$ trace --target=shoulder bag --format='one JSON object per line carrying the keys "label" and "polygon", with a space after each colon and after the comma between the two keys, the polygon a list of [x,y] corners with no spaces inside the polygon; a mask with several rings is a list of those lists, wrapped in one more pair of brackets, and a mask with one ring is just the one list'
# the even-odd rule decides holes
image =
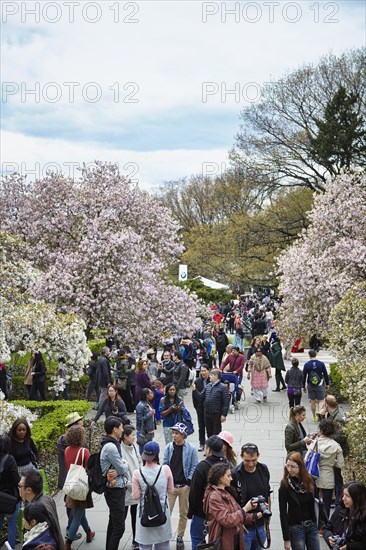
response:
{"label": "shoulder bag", "polygon": [[317,438],[312,450],[310,448],[306,453],[304,458],[305,466],[310,475],[314,478],[319,478],[320,475],[319,470],[319,466],[320,454],[318,451],[318,441]]}
{"label": "shoulder bag", "polygon": [[[63,487],[63,492],[67,495],[74,500],[81,501],[85,501],[87,497],[89,490],[88,477],[85,469],[83,465],[84,463],[84,459],[85,447],[79,450],[74,464],[71,464]],[[81,466],[77,464],[79,457],[81,451],[82,453],[82,461]]]}

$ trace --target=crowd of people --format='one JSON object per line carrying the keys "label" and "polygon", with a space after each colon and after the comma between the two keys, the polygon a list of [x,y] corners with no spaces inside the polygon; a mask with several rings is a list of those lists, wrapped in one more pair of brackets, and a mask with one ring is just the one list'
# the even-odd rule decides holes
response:
{"label": "crowd of people", "polygon": [[[318,350],[312,349],[302,371],[296,357],[292,358],[290,369],[286,371],[281,342],[275,330],[276,305],[269,295],[261,302],[248,300],[213,309],[212,320],[193,336],[188,334],[167,344],[160,355],[153,347],[137,359],[128,346],[121,346],[117,332],[110,331],[100,355],[94,353],[88,368],[87,400],[94,398],[94,423],[104,416],[104,434],[97,459],[104,482],[103,491],[109,514],[105,545],[106,550],[117,550],[124,534],[129,511],[133,539],[131,548],[143,550],[169,550],[173,533],[170,516],[176,505],[180,508],[175,550],[184,550],[188,521],[192,550],[198,550],[205,538],[212,543],[220,539],[224,550],[259,550],[270,540],[271,498],[271,471],[261,460],[258,444],[249,442],[236,449],[233,434],[223,428],[232,403],[240,401],[244,376],[250,381],[252,399],[258,405],[269,400],[269,382],[274,371],[275,386],[273,392],[287,391],[290,417],[284,435],[287,457],[279,491],[279,514],[285,550],[319,550],[319,500],[327,520],[321,528],[328,547],[343,550],[362,550],[366,534],[366,487],[356,481],[344,484],[342,470],[348,449],[344,428],[345,421],[334,397],[328,394],[329,378],[324,364],[316,358]],[[17,497],[13,511],[0,513],[0,528],[7,514],[9,547],[15,548],[19,526],[18,516],[22,511],[26,531],[23,546],[26,550],[73,550],[73,542],[82,537],[81,528],[89,544],[95,539],[95,532],[88,519],[88,510],[93,507],[94,493],[89,489],[83,499],[73,498],[65,489],[71,468],[76,464],[91,475],[91,456],[86,444],[82,417],[74,411],[65,420],[66,431],[57,439],[58,461],[58,487],[65,492],[65,504],[68,520],[65,537],[61,532],[54,500],[43,492],[43,477],[39,469],[39,454],[26,419],[18,418],[7,435],[0,436],[0,492]],[[35,353],[29,361],[25,381],[29,397],[44,399],[44,360]],[[307,410],[301,403],[304,392],[308,394],[313,421],[319,423],[316,431],[307,434],[303,425]],[[319,452],[319,474],[314,478],[307,469],[308,453]],[[159,444],[153,439],[160,423],[166,445],[161,457]],[[187,406],[187,391],[191,391],[197,421],[193,421]],[[199,448],[188,441],[194,424],[198,427]],[[67,377],[60,360],[60,375]],[[147,513],[154,504],[157,513]],[[244,338],[249,339],[250,345],[244,347]],[[62,397],[69,397],[66,387]]]}

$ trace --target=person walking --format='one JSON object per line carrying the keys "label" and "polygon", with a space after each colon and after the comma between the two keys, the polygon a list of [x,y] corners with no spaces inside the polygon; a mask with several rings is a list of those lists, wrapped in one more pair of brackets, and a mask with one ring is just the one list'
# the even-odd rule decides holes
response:
{"label": "person walking", "polygon": [[[159,460],[160,446],[155,442],[151,441],[145,444],[141,457],[143,461],[143,467],[134,471],[132,482],[132,497],[138,501],[136,528],[136,540],[139,544],[140,550],[159,550],[170,550],[170,540],[173,536],[172,532],[168,496],[174,492],[174,486],[172,473],[168,465],[160,466]],[[141,518],[143,513],[144,501],[144,496],[147,484],[152,485],[155,483],[156,490],[159,495],[160,502],[162,509],[166,516],[166,522],[162,525],[154,527],[146,527],[141,525]]]}
{"label": "person walking", "polygon": [[126,488],[125,501],[125,517],[127,519],[128,509],[130,509],[132,532],[133,539],[132,544],[133,550],[139,550],[139,544],[135,541],[136,529],[136,517],[138,501],[132,498],[132,477],[135,470],[142,466],[142,460],[137,446],[135,442],[136,438],[136,431],[135,427],[131,425],[126,425],[123,430],[121,445],[122,455],[128,464],[128,471],[126,475],[128,479]]}
{"label": "person walking", "polygon": [[303,374],[299,367],[299,362],[297,358],[293,358],[291,361],[292,365],[290,369],[286,372],[285,379],[285,384],[287,384],[287,392],[289,404],[289,408],[294,407],[294,405],[300,405],[302,396],[303,380]]}
{"label": "person walking", "polygon": [[170,513],[172,513],[177,497],[179,500],[179,520],[177,533],[176,550],[184,550],[184,544],[183,539],[186,527],[187,520],[189,489],[194,472],[198,462],[198,453],[196,448],[186,440],[187,436],[187,428],[185,424],[178,422],[171,428],[173,442],[168,444],[165,449],[163,463],[168,465],[172,472],[174,484],[174,491],[169,496]]}
{"label": "person walking", "polygon": [[122,453],[120,441],[123,433],[123,424],[121,419],[114,416],[109,416],[104,423],[104,427],[106,434],[101,442],[100,463],[103,475],[107,478],[107,484],[105,490],[104,495],[109,511],[109,518],[107,530],[105,550],[118,550],[119,544],[125,530],[125,499],[127,480],[126,476],[129,469],[128,462],[122,458]]}
{"label": "person walking", "polygon": [[224,328],[220,328],[218,333],[216,337],[216,349],[217,349],[219,365],[221,365],[226,348],[229,343],[228,337],[227,336],[224,330]]}
{"label": "person walking", "polygon": [[[310,406],[312,413],[312,420],[315,422],[319,421],[316,412],[316,406],[318,403],[318,410],[321,411],[324,406],[324,401],[325,393],[328,389],[329,385],[329,377],[324,363],[316,359],[316,351],[312,349],[308,351],[310,360],[306,362],[303,368],[303,382],[304,392],[308,391],[308,395],[310,402]],[[307,391],[306,388],[306,382],[307,384]]]}
{"label": "person walking", "polygon": [[222,422],[225,422],[228,413],[230,397],[229,392],[226,386],[220,382],[221,376],[221,371],[217,369],[212,369],[209,375],[210,381],[200,393],[197,389],[194,383],[192,386],[193,394],[203,402],[205,424],[208,437],[212,435],[216,435],[222,431]]}
{"label": "person walking", "polygon": [[[269,361],[272,367],[275,368],[275,372],[276,388],[271,391],[278,392],[286,389],[287,387],[284,380],[281,372],[286,370],[285,367],[282,352],[282,347],[279,338],[277,338],[272,342],[270,354]],[[279,386],[282,384],[282,387]]]}
{"label": "person walking", "polygon": [[248,366],[248,373],[247,378],[251,381],[251,385],[253,390],[253,395],[257,404],[261,403],[262,396],[264,402],[267,401],[268,393],[268,384],[269,380],[272,376],[271,371],[271,365],[266,357],[262,353],[261,349],[257,348],[255,354],[250,358]]}
{"label": "person walking", "polygon": [[218,463],[211,467],[208,474],[208,484],[204,494],[203,509],[207,517],[208,533],[209,543],[221,538],[222,547],[226,549],[239,550],[245,550],[243,533],[244,529],[243,525],[247,512],[251,511],[254,507],[250,499],[242,508],[235,498],[235,491],[231,486],[232,477],[229,466],[224,463]]}
{"label": "person walking", "polygon": [[93,393],[95,393],[95,407],[97,408],[99,400],[99,390],[96,379],[97,366],[98,358],[98,354],[94,352],[89,363],[87,370],[87,374],[89,378],[88,384],[86,389],[86,393],[85,400],[89,401]]}
{"label": "person walking", "polygon": [[[239,503],[243,508],[247,501],[260,495],[264,497],[268,508],[270,509],[271,503],[270,473],[268,468],[265,464],[258,462],[260,454],[257,444],[247,443],[241,447],[241,453],[242,463],[235,467],[232,471],[232,485],[238,493]],[[258,542],[257,534],[263,545],[266,539],[266,533],[262,511],[255,514],[248,513],[245,518],[245,523],[246,531],[244,534],[245,550],[262,550]]]}
{"label": "person walking", "polygon": [[283,476],[279,490],[279,505],[281,526],[285,550],[319,550],[319,535],[316,521],[315,508],[314,487],[312,478],[306,469],[301,453],[297,452],[293,452],[288,455],[286,462]]}

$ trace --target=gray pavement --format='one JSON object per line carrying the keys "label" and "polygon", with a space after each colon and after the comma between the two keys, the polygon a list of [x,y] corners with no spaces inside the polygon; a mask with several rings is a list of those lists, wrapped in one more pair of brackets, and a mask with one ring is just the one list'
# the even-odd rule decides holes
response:
{"label": "gray pavement", "polygon": [[[268,465],[271,475],[273,517],[271,522],[272,550],[283,550],[283,543],[280,526],[277,495],[279,484],[283,474],[283,467],[285,458],[284,437],[284,429],[288,420],[288,403],[286,391],[271,393],[275,386],[274,377],[270,382],[270,390],[267,404],[256,405],[250,394],[249,380],[244,380],[245,392],[245,400],[241,402],[239,410],[229,414],[222,428],[229,431],[234,435],[235,449],[238,454],[242,445],[247,442],[257,443],[261,454],[260,461]],[[73,547],[77,550],[104,550],[108,517],[108,510],[103,496],[94,495],[94,508],[87,511],[88,520],[92,529],[96,531],[96,536],[92,543],[86,545],[85,538],[73,543]],[[126,521],[126,531],[120,543],[119,550],[131,549],[132,535],[129,515]],[[55,496],[62,529],[65,531],[67,521],[62,494]],[[308,413],[304,425],[307,431],[314,431],[317,426],[312,421],[306,394],[301,402],[307,407]],[[171,542],[171,549],[175,550],[175,540],[179,514],[178,515],[178,500],[172,514],[172,522],[174,538]],[[154,440],[160,444],[162,458],[165,445],[162,426],[158,425]],[[197,420],[194,411],[190,389],[184,402],[192,414],[193,421]],[[328,352],[320,352],[318,358],[328,364],[335,360]],[[184,541],[186,550],[191,550],[188,520]],[[297,354],[301,367],[308,359],[307,353]],[[189,437],[190,442],[198,445],[198,434],[194,433]],[[321,537],[321,549],[325,550],[327,546]],[[204,458],[203,453],[199,453],[200,459]],[[286,361],[286,367],[289,368],[290,362]]]}

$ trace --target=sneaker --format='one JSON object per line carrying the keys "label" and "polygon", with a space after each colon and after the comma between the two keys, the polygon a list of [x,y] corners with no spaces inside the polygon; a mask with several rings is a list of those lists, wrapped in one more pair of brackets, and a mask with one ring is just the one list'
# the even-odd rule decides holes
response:
{"label": "sneaker", "polygon": [[176,550],[182,550],[184,549],[184,545],[183,538],[179,536],[178,535],[176,542]]}
{"label": "sneaker", "polygon": [[200,445],[198,449],[198,451],[202,452],[203,450],[204,452],[204,445]]}
{"label": "sneaker", "polygon": [[266,402],[267,401],[267,397],[263,397],[263,401]]}
{"label": "sneaker", "polygon": [[262,402],[260,400],[256,400],[255,402],[256,404],[260,404]]}
{"label": "sneaker", "polygon": [[278,388],[277,388],[273,390],[271,391],[273,392],[278,392],[282,391]]}
{"label": "sneaker", "polygon": [[135,550],[139,550],[140,546],[139,548],[139,543],[138,543],[135,541],[133,541],[132,544],[132,549]]}

